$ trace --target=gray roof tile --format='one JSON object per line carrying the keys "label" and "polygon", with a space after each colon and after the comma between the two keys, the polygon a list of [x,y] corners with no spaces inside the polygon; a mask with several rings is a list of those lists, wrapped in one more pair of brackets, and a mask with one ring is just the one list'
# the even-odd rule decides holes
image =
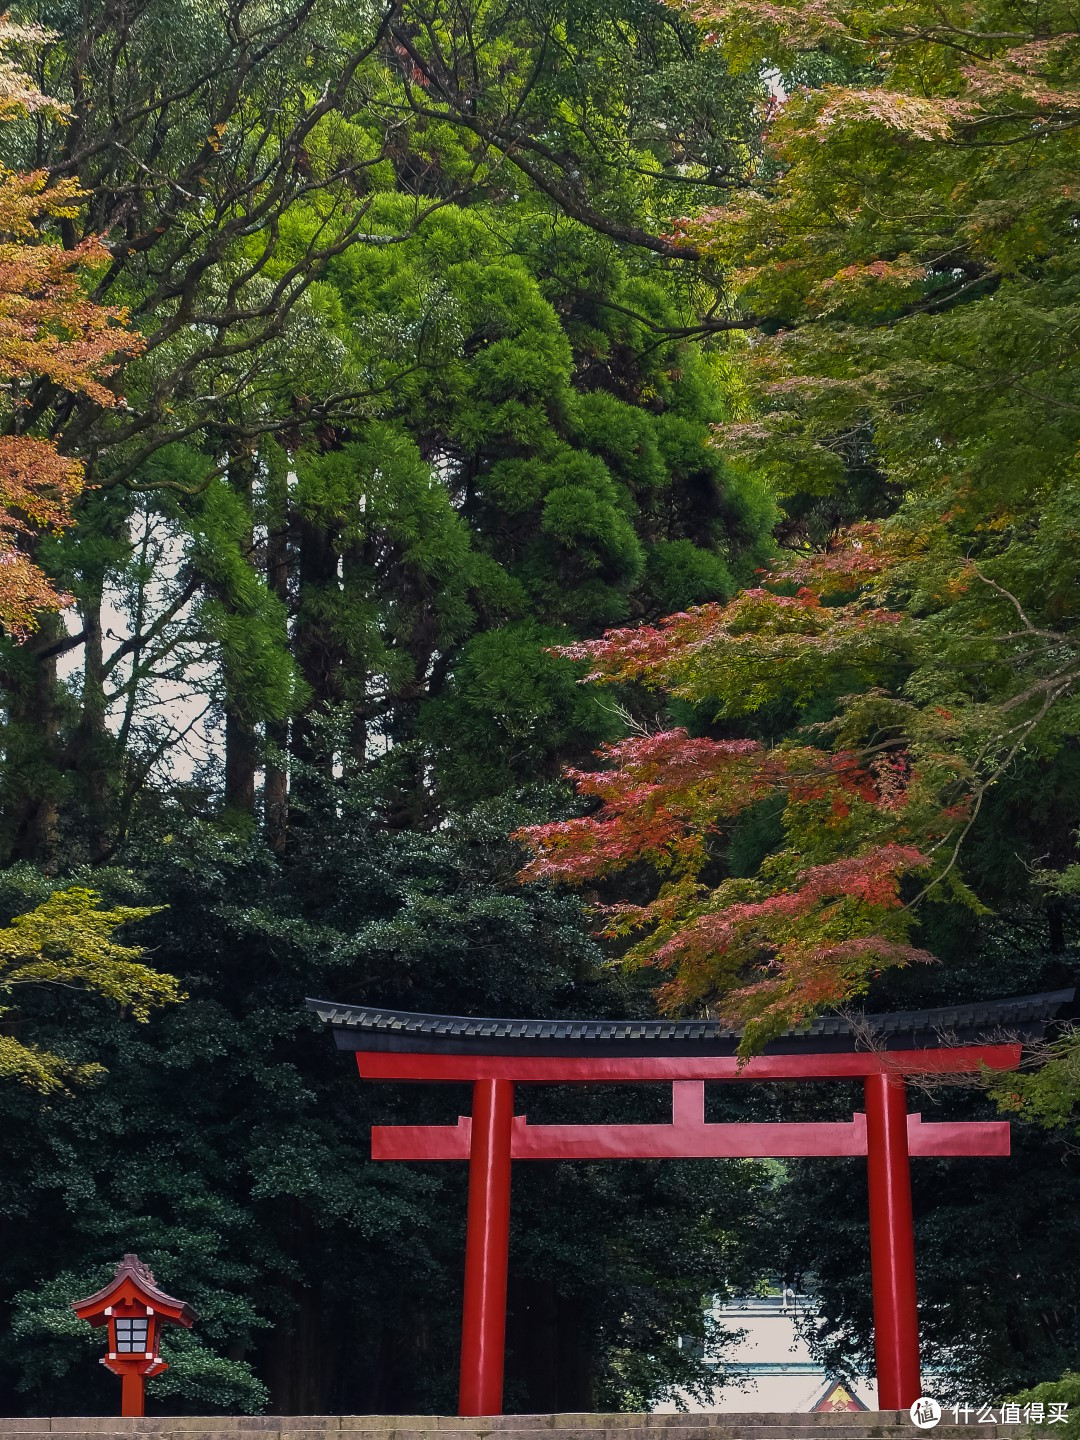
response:
{"label": "gray roof tile", "polygon": [[[343,1048],[385,1048],[478,1053],[489,1051],[524,1053],[584,1053],[657,1053],[673,1049],[680,1053],[732,1053],[742,1033],[709,1020],[553,1020],[435,1015],[310,999],[307,1007],[332,1028]],[[889,1048],[919,1048],[1006,1038],[1030,1038],[1041,1031],[1074,996],[1072,989],[1049,993],[922,1010],[858,1016],[856,1024],[843,1015],[827,1014],[772,1041],[768,1049],[855,1049],[867,1029]]]}

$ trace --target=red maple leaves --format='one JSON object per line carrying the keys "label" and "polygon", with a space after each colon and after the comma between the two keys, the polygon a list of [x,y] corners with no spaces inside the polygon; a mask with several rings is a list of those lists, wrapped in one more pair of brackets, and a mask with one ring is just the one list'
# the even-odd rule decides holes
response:
{"label": "red maple leaves", "polygon": [[602,877],[638,860],[649,860],[661,870],[694,871],[704,863],[706,838],[722,816],[733,816],[769,789],[768,769],[761,745],[749,740],[721,741],[690,738],[682,728],[602,747],[596,754],[612,767],[597,772],[567,771],[581,795],[598,798],[603,803],[591,817],[529,828],[516,833],[534,848],[537,857],[522,871],[525,880],[556,878],[572,884]]}
{"label": "red maple leaves", "polygon": [[[914,917],[904,896],[938,873],[934,847],[951,825],[941,799],[956,770],[939,764],[930,744],[913,747],[903,728],[912,708],[873,687],[875,670],[902,658],[909,632],[900,615],[873,602],[872,584],[894,564],[871,527],[861,527],[831,551],[766,578],[786,595],[762,586],[743,591],[728,605],[705,605],[635,629],[621,629],[559,651],[587,665],[587,681],[640,686],[705,705],[726,720],[867,676],[842,718],[771,745],[758,739],[693,737],[683,728],[632,737],[597,751],[602,768],[567,772],[591,813],[576,819],[526,828],[516,835],[533,853],[520,878],[611,888],[626,873],[649,897],[632,903],[593,895],[604,936],[623,945],[622,963],[653,966],[666,973],[658,998],[666,1010],[709,1009],[746,1030],[748,1048],[819,1009],[859,997],[880,970],[933,958],[909,939]],[[774,832],[751,876],[734,874],[729,863],[730,842],[768,812]]]}
{"label": "red maple leaves", "polygon": [[[579,885],[606,880],[634,865],[649,865],[657,880],[655,897],[645,903],[596,904],[606,937],[640,936],[623,956],[629,964],[650,964],[672,973],[660,991],[660,1003],[670,1011],[709,1003],[733,1023],[748,1023],[758,1036],[798,1021],[825,1003],[841,1003],[860,991],[875,970],[932,958],[908,943],[900,890],[904,877],[927,869],[927,857],[914,845],[873,838],[873,818],[897,805],[896,767],[885,789],[854,753],[792,746],[769,748],[755,740],[712,740],[677,729],[605,746],[598,754],[607,769],[569,772],[580,796],[600,802],[590,816],[523,829],[515,835],[534,852],[520,877]],[[850,841],[855,813],[869,833],[860,853],[814,863],[809,847],[774,854],[754,880],[724,878],[706,884],[709,869],[719,868],[723,836],[732,823],[772,794],[783,801],[790,834],[806,826],[821,836],[838,829],[840,843]]]}

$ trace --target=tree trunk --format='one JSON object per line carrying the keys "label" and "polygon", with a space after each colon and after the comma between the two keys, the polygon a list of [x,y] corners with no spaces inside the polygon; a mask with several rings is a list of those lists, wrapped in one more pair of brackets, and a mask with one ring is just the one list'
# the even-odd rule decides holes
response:
{"label": "tree trunk", "polygon": [[[330,780],[334,776],[335,746],[325,724],[331,710],[342,701],[342,654],[335,631],[337,622],[336,610],[340,592],[337,554],[331,534],[325,526],[304,517],[298,524],[299,609],[294,639],[294,652],[310,694],[304,710],[292,721],[292,753],[300,764]],[[293,793],[297,797],[306,786],[302,774],[294,780]]]}
{"label": "tree trunk", "polygon": [[225,804],[227,809],[248,816],[254,815],[255,806],[255,785],[258,750],[255,730],[240,713],[227,708],[225,719]]}
{"label": "tree trunk", "polygon": [[112,851],[115,820],[110,769],[115,755],[106,723],[103,641],[101,618],[101,589],[84,603],[82,611],[84,636],[82,709],[79,722],[71,743],[72,765],[78,780],[82,802],[85,808],[87,847],[90,863],[101,863]]}
{"label": "tree trunk", "polygon": [[59,809],[63,780],[59,750],[60,720],[57,690],[56,659],[47,653],[64,635],[64,627],[59,615],[44,615],[33,640],[15,650],[7,661],[2,683],[8,697],[8,730],[4,780],[5,847],[8,863],[26,860],[50,869],[55,867]]}
{"label": "tree trunk", "polygon": [[[239,677],[230,674],[226,665],[225,676],[225,808],[235,814],[250,817],[255,813],[255,779],[258,756],[257,734],[242,692],[242,682]],[[249,518],[251,513],[255,464],[254,457],[249,453],[231,456],[229,467],[229,481],[244,501]],[[254,545],[253,531],[249,523],[244,539],[244,548],[250,558]]]}
{"label": "tree trunk", "polygon": [[[289,548],[288,477],[285,464],[280,460],[276,464],[271,461],[266,488],[266,580],[270,592],[278,598],[287,614],[289,595]],[[287,756],[289,741],[289,725],[287,720],[271,720],[266,725],[267,756],[265,760],[263,805],[265,829],[268,843],[275,853],[282,853],[286,846],[288,826],[288,781]]]}
{"label": "tree trunk", "polygon": [[[354,769],[363,769],[367,763],[369,738],[369,675],[366,655],[353,654],[349,656],[347,683],[347,691],[350,708],[350,718],[347,742],[348,753]],[[350,588],[362,595],[365,580],[371,570],[370,541],[355,542],[346,550],[342,564],[347,604]]]}
{"label": "tree trunk", "polygon": [[288,830],[288,771],[285,764],[279,762],[275,757],[287,754],[289,742],[289,727],[287,721],[273,721],[266,724],[266,739],[269,752],[266,761],[263,803],[264,807],[264,823],[267,841],[272,851],[280,855],[286,849]]}

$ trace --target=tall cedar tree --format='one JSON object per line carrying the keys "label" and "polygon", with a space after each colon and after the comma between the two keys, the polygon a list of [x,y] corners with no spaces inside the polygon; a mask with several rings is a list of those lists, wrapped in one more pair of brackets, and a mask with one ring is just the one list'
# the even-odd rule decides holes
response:
{"label": "tall cedar tree", "polygon": [[[432,762],[445,797],[472,800],[576,758],[618,726],[544,649],[617,620],[728,594],[772,522],[758,483],[705,449],[706,424],[725,406],[719,360],[700,363],[690,346],[729,325],[724,295],[689,247],[662,234],[687,205],[730,194],[760,144],[756,77],[734,75],[688,23],[651,0],[510,14],[486,1],[445,14],[404,7],[359,23],[329,0],[238,11],[236,25],[140,0],[120,24],[108,13],[74,17],[45,55],[44,74],[72,109],[71,124],[22,127],[15,150],[79,180],[90,198],[74,226],[108,228],[110,262],[98,290],[127,304],[146,344],[122,378],[130,404],[121,412],[71,406],[55,421],[96,482],[70,543],[50,549],[51,574],[75,596],[80,624],[45,637],[12,673],[2,844],[6,857],[58,863],[69,842],[92,863],[107,859],[185,749],[241,820],[261,809],[276,846],[287,839],[290,764],[321,768],[413,739],[422,753],[400,820],[438,808],[422,778]],[[516,162],[526,132],[560,139],[532,181]],[[458,732],[491,768],[459,763]],[[552,189],[555,172],[575,175],[566,208]]]}

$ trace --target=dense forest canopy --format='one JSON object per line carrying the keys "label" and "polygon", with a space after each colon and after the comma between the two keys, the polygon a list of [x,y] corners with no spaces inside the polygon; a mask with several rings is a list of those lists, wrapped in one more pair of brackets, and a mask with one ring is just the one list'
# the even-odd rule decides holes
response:
{"label": "dense forest canopy", "polygon": [[[14,1413],[106,1408],[111,1395],[69,1306],[133,1248],[201,1315],[152,1388],[175,1409],[293,1413],[444,1410],[452,1407],[465,1181],[455,1167],[372,1166],[365,1137],[373,1118],[452,1119],[460,1097],[359,1088],[302,1009],[305,993],[457,1013],[619,1015],[708,1009],[749,1022],[747,1045],[825,1005],[934,1003],[1072,984],[1080,785],[1076,752],[1076,35],[1065,9],[973,0],[885,5],[454,0],[138,0],[87,8],[31,0],[0,35],[1,264],[0,746],[0,1093],[8,1159],[0,1185],[0,1400]],[[515,1177],[508,1403],[517,1410],[632,1408],[724,1378],[703,1362],[704,1295],[749,1291],[778,1271],[819,1297],[818,1351],[844,1375],[869,1365],[864,1178],[846,1161],[776,1167],[749,1161],[567,1165]],[[957,1183],[948,1161],[921,1161],[916,1188],[927,1351],[964,1388],[1000,1395],[1076,1366],[1075,1155],[1056,1138],[1078,1089],[1076,1048],[1065,1034],[1047,1063],[993,1095],[945,1092],[951,1114],[1017,1111],[1019,1162]],[[549,1092],[529,1101],[534,1118],[650,1117],[663,1096]],[[856,1093],[773,1093],[720,1097],[731,1117],[851,1114]]]}

